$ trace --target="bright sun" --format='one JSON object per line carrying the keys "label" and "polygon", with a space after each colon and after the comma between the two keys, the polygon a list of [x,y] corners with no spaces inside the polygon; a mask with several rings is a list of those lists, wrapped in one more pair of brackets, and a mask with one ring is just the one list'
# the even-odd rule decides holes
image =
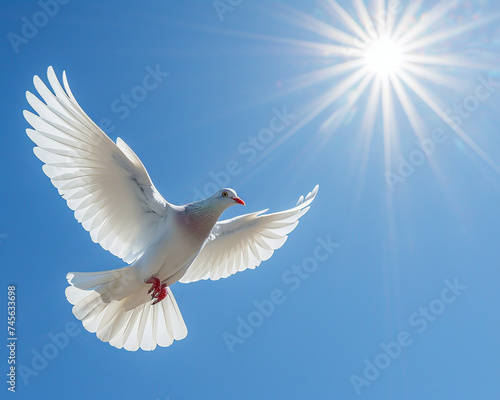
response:
{"label": "bright sun", "polygon": [[380,37],[373,40],[368,46],[365,53],[366,62],[369,69],[378,74],[384,76],[397,72],[401,64],[402,55],[401,52],[401,47],[389,37]]}
{"label": "bright sun", "polygon": [[[452,0],[435,1],[436,5],[424,13],[422,0],[410,2],[406,8],[399,7],[397,12],[390,4],[399,2],[383,0],[351,0],[351,14],[339,5],[339,0],[327,0],[327,10],[340,19],[330,24],[305,14],[298,25],[322,36],[320,42],[296,41],[298,48],[307,47],[307,55],[311,50],[328,58],[326,65],[300,76],[297,82],[297,90],[323,82],[334,82],[315,103],[314,107],[304,119],[302,124],[295,125],[299,128],[326,110],[332,111],[319,126],[319,131],[324,133],[325,140],[338,128],[351,122],[358,111],[362,113],[359,117],[360,131],[366,133],[366,146],[362,151],[366,157],[380,112],[384,147],[386,171],[392,170],[392,155],[400,151],[398,137],[401,124],[409,123],[419,141],[427,138],[432,127],[427,126],[427,113],[432,112],[466,144],[500,175],[500,166],[455,122],[459,117],[451,108],[442,108],[446,101],[439,97],[443,87],[446,93],[453,91],[461,97],[466,87],[461,78],[464,69],[473,72],[498,70],[497,55],[490,51],[482,52],[470,38],[482,36],[481,29],[500,20],[500,13],[486,14],[465,12],[463,22],[461,15],[470,6],[459,6],[460,1]],[[443,25],[442,20],[456,21],[453,25]],[[402,113],[395,113],[398,104]]]}

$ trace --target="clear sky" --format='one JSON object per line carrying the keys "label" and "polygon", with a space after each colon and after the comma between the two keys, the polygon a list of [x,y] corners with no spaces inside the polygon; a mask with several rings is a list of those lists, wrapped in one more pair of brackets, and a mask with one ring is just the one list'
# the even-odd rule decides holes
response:
{"label": "clear sky", "polygon": [[[35,399],[406,399],[500,399],[500,276],[499,271],[500,117],[500,22],[500,2],[481,0],[437,1],[387,2],[387,12],[379,14],[384,1],[270,1],[266,0],[174,1],[23,1],[2,2],[1,23],[1,155],[0,239],[3,327],[7,336],[7,287],[16,285],[16,393],[10,393],[4,381],[0,398]],[[152,352],[117,350],[85,330],[74,316],[64,294],[67,272],[115,269],[125,264],[92,242],[41,169],[25,131],[26,90],[33,91],[32,77],[36,74],[46,81],[46,70],[51,64],[60,77],[65,69],[73,92],[86,113],[114,140],[120,135],[142,159],[157,188],[169,202],[180,205],[212,193],[220,185],[233,187],[248,205],[229,209],[223,217],[264,209],[279,211],[295,205],[298,197],[320,184],[318,197],[284,246],[259,267],[225,279],[172,286],[189,332],[186,339]],[[9,371],[7,347],[2,346],[0,364],[4,379]],[[404,46],[395,45],[394,38],[404,38]]]}

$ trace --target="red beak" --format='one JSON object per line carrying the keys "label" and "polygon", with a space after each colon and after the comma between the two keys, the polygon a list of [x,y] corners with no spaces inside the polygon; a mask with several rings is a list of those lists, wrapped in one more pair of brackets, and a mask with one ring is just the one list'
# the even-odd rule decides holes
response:
{"label": "red beak", "polygon": [[245,202],[241,199],[238,197],[232,197],[233,200],[237,203],[243,205],[245,205]]}

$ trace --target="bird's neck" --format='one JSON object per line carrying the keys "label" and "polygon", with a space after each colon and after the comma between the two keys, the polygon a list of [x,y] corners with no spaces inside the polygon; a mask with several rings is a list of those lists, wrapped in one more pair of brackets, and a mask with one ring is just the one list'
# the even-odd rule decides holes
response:
{"label": "bird's neck", "polygon": [[220,204],[216,204],[210,201],[210,199],[207,199],[188,204],[185,209],[185,222],[188,229],[191,232],[200,239],[205,239],[210,233],[210,232],[225,209],[220,206]]}

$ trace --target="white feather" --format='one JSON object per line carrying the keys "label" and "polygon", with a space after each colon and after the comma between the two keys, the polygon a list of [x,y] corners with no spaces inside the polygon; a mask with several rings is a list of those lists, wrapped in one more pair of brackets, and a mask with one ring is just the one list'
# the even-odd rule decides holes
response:
{"label": "white feather", "polygon": [[[100,272],[70,273],[66,277],[70,285],[66,290],[67,300],[74,305],[73,312],[88,331],[96,333],[97,337],[115,347],[133,351],[140,349],[150,351],[159,346],[168,346],[187,335],[187,329],[170,287],[175,281],[188,282],[204,279],[220,279],[246,269],[256,268],[286,242],[288,234],[297,226],[299,218],[307,212],[318,191],[317,185],[304,199],[302,195],[294,208],[273,214],[264,214],[266,210],[216,222],[227,207],[241,202],[232,189],[199,202],[178,206],[167,203],[154,186],[142,162],[129,146],[119,137],[115,143],[90,119],[79,105],[72,93],[64,72],[62,87],[51,66],[47,72],[51,90],[35,75],[33,82],[41,100],[30,92],[26,94],[27,101],[38,115],[25,110],[24,117],[33,128],[25,130],[35,145],[33,152],[44,164],[42,168],[83,227],[89,232],[93,241],[131,265],[124,268]],[[166,298],[153,305],[145,281],[152,277],[158,278],[162,284],[168,286]]]}
{"label": "white feather", "polygon": [[[271,214],[261,214],[266,211],[248,214],[218,222],[214,227],[205,245],[180,281],[186,283],[206,279],[216,280],[227,277],[237,272],[248,268],[252,269],[258,266],[261,262],[270,258],[276,249],[280,248],[285,242],[289,233],[297,226],[299,218],[307,212],[318,191],[318,185],[305,197],[301,196],[296,206],[289,210]],[[238,255],[233,255],[233,251],[237,251]]]}

